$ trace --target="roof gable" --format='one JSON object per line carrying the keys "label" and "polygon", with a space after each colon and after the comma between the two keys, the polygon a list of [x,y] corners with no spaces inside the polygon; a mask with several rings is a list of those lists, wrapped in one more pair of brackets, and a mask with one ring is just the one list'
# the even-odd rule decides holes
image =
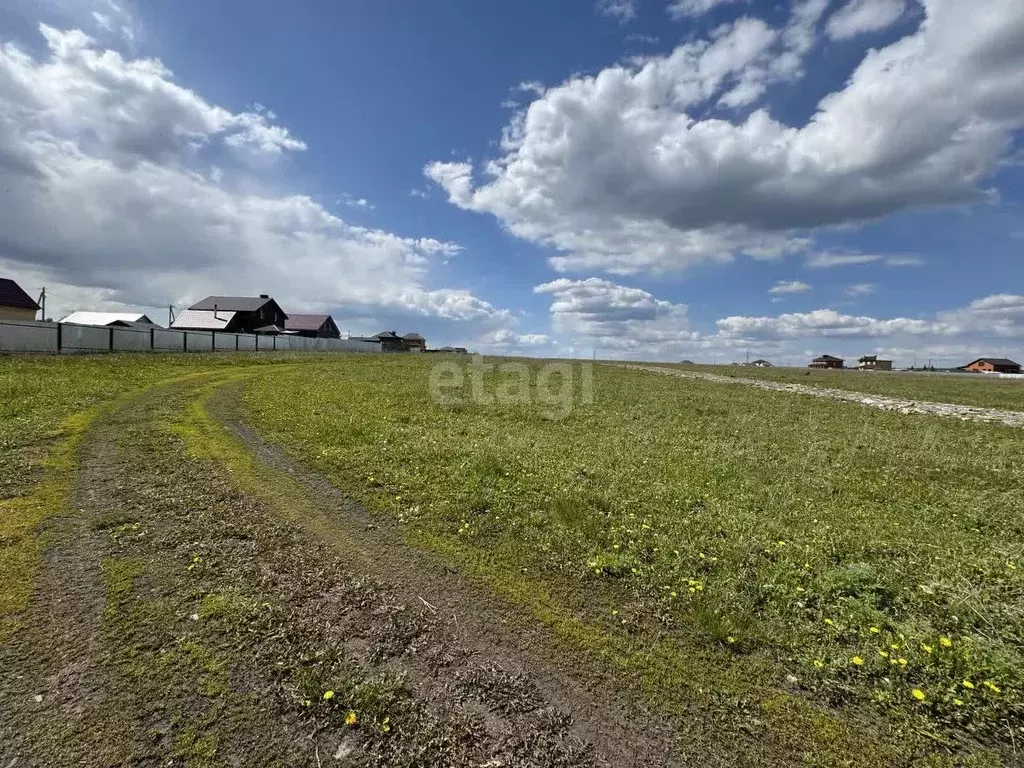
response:
{"label": "roof gable", "polygon": [[289,314],[287,317],[286,330],[293,331],[317,331],[326,323],[333,320],[329,314]]}
{"label": "roof gable", "polygon": [[30,297],[14,280],[6,278],[0,278],[0,306],[12,307],[22,309],[38,311],[40,308],[39,304]]}
{"label": "roof gable", "polygon": [[285,313],[273,298],[261,296],[257,297],[213,296],[209,296],[189,307],[190,310],[211,311],[215,310],[229,312],[256,312],[268,304],[273,304],[276,309],[287,317]]}

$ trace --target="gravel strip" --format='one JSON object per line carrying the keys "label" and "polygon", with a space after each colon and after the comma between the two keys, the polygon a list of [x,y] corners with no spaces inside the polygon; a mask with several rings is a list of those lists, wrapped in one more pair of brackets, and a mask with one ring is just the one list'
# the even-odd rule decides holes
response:
{"label": "gravel strip", "polygon": [[1024,428],[1024,412],[994,409],[967,405],[940,403],[861,393],[838,389],[746,378],[738,378],[700,372],[641,365],[627,365],[622,367],[688,378],[728,384],[744,384],[767,390],[781,391],[855,403],[869,407],[911,415],[932,415],[969,421],[1000,424],[1011,427]]}

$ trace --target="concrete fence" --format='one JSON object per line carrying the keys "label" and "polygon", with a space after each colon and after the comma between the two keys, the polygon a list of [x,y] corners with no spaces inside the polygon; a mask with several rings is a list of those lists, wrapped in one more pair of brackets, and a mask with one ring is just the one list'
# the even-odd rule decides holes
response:
{"label": "concrete fence", "polygon": [[272,351],[295,350],[320,351],[381,352],[381,344],[362,340],[313,338],[284,335],[277,336],[229,333],[218,331],[186,331],[158,328],[95,327],[66,323],[2,320],[0,324],[0,353],[42,353],[61,354],[115,352],[200,352],[223,351]]}

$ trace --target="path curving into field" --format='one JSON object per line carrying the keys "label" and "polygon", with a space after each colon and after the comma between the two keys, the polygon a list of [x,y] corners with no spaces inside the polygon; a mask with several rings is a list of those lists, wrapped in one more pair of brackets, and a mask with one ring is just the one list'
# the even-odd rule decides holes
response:
{"label": "path curving into field", "polygon": [[967,405],[922,401],[822,387],[749,378],[731,377],[703,372],[649,365],[630,364],[622,366],[631,369],[726,384],[742,384],[766,390],[786,392],[854,403],[867,407],[909,415],[925,415],[996,424],[1024,429],[1024,412],[1004,410]]}
{"label": "path curving into field", "polygon": [[402,541],[400,535],[241,425],[236,406],[244,373],[165,383],[123,400],[99,417],[87,433],[78,458],[76,489],[68,510],[48,524],[50,543],[24,629],[0,648],[0,766],[231,765],[351,766],[442,765],[464,768],[676,765],[674,728],[662,718],[604,688],[601,678],[578,671],[571,659],[556,659],[541,651],[534,629],[511,621],[498,600]]}

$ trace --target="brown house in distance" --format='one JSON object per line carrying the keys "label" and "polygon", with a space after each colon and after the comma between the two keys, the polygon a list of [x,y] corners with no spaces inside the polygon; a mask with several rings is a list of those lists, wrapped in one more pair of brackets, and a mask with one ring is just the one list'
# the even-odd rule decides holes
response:
{"label": "brown house in distance", "polygon": [[979,358],[964,366],[963,370],[975,372],[1021,374],[1021,365],[1007,358]]}
{"label": "brown house in distance", "polygon": [[821,369],[842,369],[844,366],[844,360],[827,354],[825,354],[813,360],[807,367]]}
{"label": "brown house in distance", "polygon": [[22,320],[35,321],[37,312],[40,308],[39,304],[13,280],[5,278],[0,278],[0,319],[11,320]]}
{"label": "brown house in distance", "polygon": [[866,355],[859,358],[857,368],[860,370],[871,370],[892,371],[892,360],[881,360],[876,356],[870,356]]}
{"label": "brown house in distance", "polygon": [[403,336],[402,339],[407,350],[411,352],[423,352],[426,348],[426,341],[424,337],[417,333],[411,333]]}
{"label": "brown house in distance", "polygon": [[331,316],[326,314],[288,314],[285,326],[285,332],[292,335],[320,338],[340,338],[340,332],[335,322]]}

